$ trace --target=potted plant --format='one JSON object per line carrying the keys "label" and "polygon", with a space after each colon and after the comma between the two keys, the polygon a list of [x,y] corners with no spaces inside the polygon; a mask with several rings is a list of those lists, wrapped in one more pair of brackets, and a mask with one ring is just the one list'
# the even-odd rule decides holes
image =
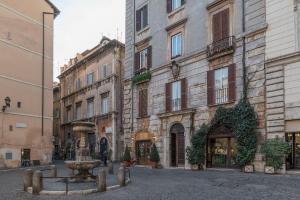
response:
{"label": "potted plant", "polygon": [[160,160],[159,154],[157,148],[155,144],[153,144],[150,151],[150,161],[152,168],[158,168],[158,164]]}
{"label": "potted plant", "polygon": [[127,145],[126,146],[125,151],[123,157],[123,163],[125,167],[129,167],[131,164],[131,158],[130,151]]}
{"label": "potted plant", "polygon": [[205,162],[206,142],[207,140],[208,126],[204,124],[203,124],[197,132],[192,136],[191,141],[191,146],[187,147],[186,151],[187,155],[187,159],[188,161],[191,165],[192,170],[197,170],[202,169]]}
{"label": "potted plant", "polygon": [[265,142],[262,146],[261,149],[261,153],[264,154],[266,163],[265,168],[265,173],[268,174],[273,174],[277,172],[278,170],[282,169],[283,164],[284,166],[284,161],[286,157],[287,157],[291,150],[289,143],[288,143],[283,140],[279,138],[273,138],[275,139],[270,139]]}

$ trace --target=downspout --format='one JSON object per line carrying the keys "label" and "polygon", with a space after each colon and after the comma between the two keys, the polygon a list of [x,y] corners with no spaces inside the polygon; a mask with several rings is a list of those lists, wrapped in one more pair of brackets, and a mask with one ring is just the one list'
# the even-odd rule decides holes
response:
{"label": "downspout", "polygon": [[[134,35],[133,40],[133,57],[135,60],[135,48],[136,32],[136,18],[135,16],[136,2],[137,1],[133,0],[133,5],[134,3],[133,7],[134,11],[133,10],[134,20],[133,24],[134,26],[133,30]],[[132,82],[131,84],[131,131],[132,133],[134,129],[133,128],[133,88],[134,86]],[[132,76],[134,73],[134,65],[133,68],[132,73],[133,71]],[[133,61],[133,66],[135,63],[135,61]]]}
{"label": "downspout", "polygon": [[242,61],[243,83],[243,99],[246,100],[247,98],[247,90],[246,73],[246,38],[245,34],[246,30],[245,23],[245,0],[242,0],[242,29],[243,35],[242,39],[243,47]]}

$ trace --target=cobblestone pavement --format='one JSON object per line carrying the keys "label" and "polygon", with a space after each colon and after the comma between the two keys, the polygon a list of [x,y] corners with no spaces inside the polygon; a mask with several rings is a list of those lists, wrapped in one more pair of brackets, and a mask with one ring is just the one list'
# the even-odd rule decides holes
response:
{"label": "cobblestone pavement", "polygon": [[54,199],[73,200],[78,200],[82,199],[87,200],[105,199],[110,200],[197,200],[201,199],[210,200],[296,200],[300,200],[300,176],[294,175],[266,175],[257,173],[255,174],[246,174],[239,172],[227,171],[223,172],[219,171],[201,171],[197,172],[174,169],[154,170],[136,167],[132,171],[132,183],[126,187],[117,190],[83,196],[35,196],[22,192],[22,170],[4,172],[0,172],[0,200],[21,200],[33,199],[50,200]]}

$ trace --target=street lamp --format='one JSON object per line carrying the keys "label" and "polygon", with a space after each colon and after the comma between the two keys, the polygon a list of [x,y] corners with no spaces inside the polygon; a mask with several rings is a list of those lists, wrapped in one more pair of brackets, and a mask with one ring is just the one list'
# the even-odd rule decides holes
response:
{"label": "street lamp", "polygon": [[180,68],[179,64],[175,61],[172,61],[171,65],[170,69],[171,68],[174,79],[178,78],[178,77],[180,73]]}
{"label": "street lamp", "polygon": [[8,106],[9,108],[10,106],[11,101],[10,97],[6,97],[4,100],[5,102],[5,104],[2,108],[2,112],[5,112]]}

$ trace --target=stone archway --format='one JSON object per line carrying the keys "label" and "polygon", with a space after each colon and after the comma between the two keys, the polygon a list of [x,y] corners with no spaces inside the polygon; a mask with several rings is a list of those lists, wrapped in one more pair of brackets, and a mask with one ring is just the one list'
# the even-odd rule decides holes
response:
{"label": "stone archway", "polygon": [[176,167],[184,167],[185,163],[185,138],[184,134],[185,130],[183,125],[181,123],[177,123],[173,125],[172,125],[170,129],[170,156],[171,166]]}

